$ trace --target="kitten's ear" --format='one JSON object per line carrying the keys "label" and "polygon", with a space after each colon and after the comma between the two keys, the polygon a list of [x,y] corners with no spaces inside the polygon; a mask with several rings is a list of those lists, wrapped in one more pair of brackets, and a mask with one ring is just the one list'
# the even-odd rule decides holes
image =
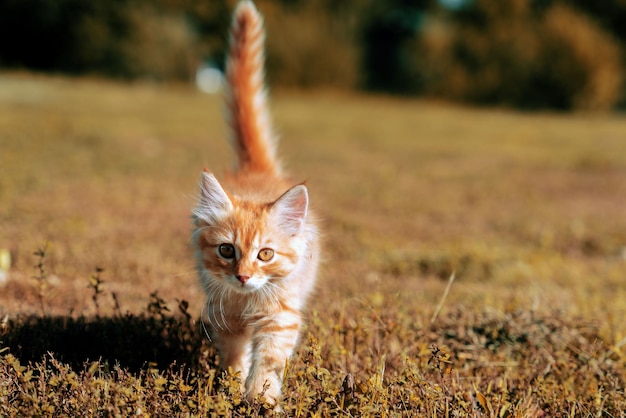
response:
{"label": "kitten's ear", "polygon": [[200,185],[200,194],[199,203],[194,213],[197,217],[211,223],[215,222],[224,216],[233,209],[233,205],[230,199],[213,174],[205,170],[202,174]]}
{"label": "kitten's ear", "polygon": [[305,221],[307,215],[309,198],[306,186],[301,184],[293,187],[285,193],[272,204],[271,213],[275,218],[279,228],[288,235],[295,235],[299,233]]}

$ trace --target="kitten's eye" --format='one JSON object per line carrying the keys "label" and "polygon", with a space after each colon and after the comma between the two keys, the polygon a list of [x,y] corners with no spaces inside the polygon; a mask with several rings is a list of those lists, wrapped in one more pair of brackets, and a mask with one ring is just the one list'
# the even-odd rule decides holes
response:
{"label": "kitten's eye", "polygon": [[273,258],[274,254],[274,250],[267,248],[260,250],[258,254],[258,258],[262,261],[269,261]]}
{"label": "kitten's eye", "polygon": [[226,259],[233,259],[235,256],[235,250],[233,245],[231,244],[222,244],[218,247],[218,251],[221,256]]}

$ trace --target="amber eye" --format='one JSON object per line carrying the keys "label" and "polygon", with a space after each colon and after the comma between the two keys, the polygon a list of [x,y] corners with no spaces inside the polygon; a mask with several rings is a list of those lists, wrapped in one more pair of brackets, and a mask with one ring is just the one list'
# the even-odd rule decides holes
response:
{"label": "amber eye", "polygon": [[274,254],[274,250],[267,248],[263,248],[265,249],[260,250],[258,254],[258,258],[262,261],[269,261],[273,258]]}
{"label": "amber eye", "polygon": [[235,250],[233,245],[231,244],[222,244],[218,246],[218,251],[221,256],[226,259],[233,259],[235,256]]}

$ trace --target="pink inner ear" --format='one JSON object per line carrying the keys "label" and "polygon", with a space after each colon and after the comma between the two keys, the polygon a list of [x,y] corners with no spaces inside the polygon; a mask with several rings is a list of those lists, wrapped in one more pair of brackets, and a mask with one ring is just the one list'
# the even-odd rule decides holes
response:
{"label": "pink inner ear", "polygon": [[289,235],[294,235],[300,232],[306,217],[308,209],[308,194],[306,186],[302,185],[296,185],[285,193],[278,199],[274,203],[271,210],[272,215],[274,216],[279,227],[283,232]]}

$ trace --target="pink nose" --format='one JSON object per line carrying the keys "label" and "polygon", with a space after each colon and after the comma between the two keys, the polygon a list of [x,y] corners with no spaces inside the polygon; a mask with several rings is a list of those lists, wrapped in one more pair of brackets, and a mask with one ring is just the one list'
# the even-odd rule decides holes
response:
{"label": "pink nose", "polygon": [[249,276],[241,275],[236,275],[236,277],[242,284],[243,285],[248,281],[250,277]]}

